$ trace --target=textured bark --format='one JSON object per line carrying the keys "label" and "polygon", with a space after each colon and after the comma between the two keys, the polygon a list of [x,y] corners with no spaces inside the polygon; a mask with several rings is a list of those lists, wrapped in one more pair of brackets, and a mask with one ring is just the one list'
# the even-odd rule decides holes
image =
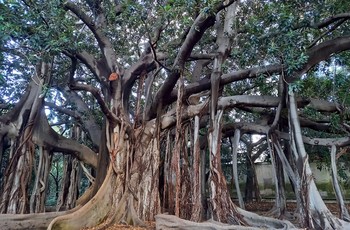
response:
{"label": "textured bark", "polygon": [[78,229],[96,226],[97,229],[104,229],[115,223],[124,223],[132,225],[144,225],[142,220],[154,220],[154,216],[160,212],[159,181],[159,163],[160,159],[159,152],[159,139],[154,134],[154,123],[150,123],[150,126],[136,130],[137,143],[132,141],[136,137],[129,137],[125,132],[125,126],[121,125],[113,128],[113,132],[107,135],[107,145],[111,159],[111,163],[105,179],[101,187],[93,198],[87,203],[76,211],[70,214],[56,218],[50,224],[49,229]]}
{"label": "textured bark", "polygon": [[131,180],[135,180],[132,185],[136,188],[137,201],[136,205],[137,215],[140,219],[145,220],[154,220],[154,216],[160,212],[160,208],[159,181],[160,149],[159,151],[160,145],[158,137],[147,138],[147,140],[145,136],[141,145],[137,147],[138,150],[141,146],[141,151],[137,151],[135,155],[135,159],[140,159],[140,161],[134,163],[132,171]]}
{"label": "textured bark", "polygon": [[[180,213],[181,185],[181,169],[180,164],[181,154],[184,144],[184,128],[181,119],[177,119],[176,126],[175,143],[175,147],[171,160],[171,174],[173,174],[172,183],[170,189],[174,188],[175,193],[174,200],[175,205],[174,210],[174,214],[179,217],[180,217]],[[181,117],[181,115],[183,111],[183,106],[182,97],[183,93],[184,81],[183,76],[180,76],[180,77],[178,81],[178,92],[179,96],[176,105],[176,117]]]}
{"label": "textured bark", "polygon": [[45,205],[48,183],[48,181],[51,163],[51,156],[49,155],[49,151],[43,147],[39,147],[39,161],[36,172],[34,185],[30,199],[30,213],[38,213],[45,212]]}
{"label": "textured bark", "polygon": [[21,155],[16,163],[15,167],[12,168],[13,171],[8,175],[7,175],[5,179],[5,183],[4,190],[1,197],[1,213],[16,214],[22,214],[27,212],[27,203],[28,205],[27,190],[28,183],[31,174],[27,172],[30,172],[32,168],[33,155],[29,152],[25,151],[21,153],[20,151]]}
{"label": "textured bark", "polygon": [[181,166],[181,188],[180,209],[180,218],[189,219],[191,218],[192,212],[193,201],[192,200],[192,193],[193,191],[191,187],[192,187],[193,182],[191,177],[191,173],[193,170],[190,165],[188,143],[190,143],[189,136],[190,135],[189,130],[189,126],[187,125],[184,129],[184,142],[181,149],[181,162],[180,160]]}
{"label": "textured bark", "polygon": [[21,137],[15,140],[17,141],[11,145],[11,147],[9,163],[6,170],[0,202],[0,212],[12,214],[19,213],[23,214],[28,212],[28,203],[27,190],[28,182],[30,181],[34,158],[34,146],[31,140],[33,133],[33,128],[38,120],[43,101],[42,90],[45,83],[49,82],[50,76],[50,67],[47,63],[39,62],[36,67],[36,72],[27,90],[26,98],[23,99],[12,111],[5,115],[5,119],[13,120],[14,125],[22,128]]}
{"label": "textured bark", "polygon": [[67,156],[64,156],[63,177],[61,183],[61,190],[58,197],[56,208],[57,211],[64,210],[68,210],[74,208],[79,195],[78,190],[81,177],[81,167],[78,160],[74,158],[69,155],[65,155]]}
{"label": "textured bark", "polygon": [[205,163],[205,161],[201,162],[201,153],[199,139],[199,120],[200,120],[199,116],[195,116],[194,121],[194,133],[193,162],[193,175],[192,184],[193,182],[192,189],[192,210],[191,221],[199,222],[202,218],[203,216],[202,195],[201,189],[202,185],[202,181],[201,177],[202,177],[201,169]]}

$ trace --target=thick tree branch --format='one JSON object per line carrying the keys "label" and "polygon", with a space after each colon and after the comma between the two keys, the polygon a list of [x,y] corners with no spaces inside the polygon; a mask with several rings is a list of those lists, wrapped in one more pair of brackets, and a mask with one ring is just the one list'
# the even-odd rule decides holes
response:
{"label": "thick tree branch", "polygon": [[[266,113],[265,108],[276,108],[280,102],[280,97],[266,96],[243,95],[239,95],[235,96],[225,97],[219,98],[218,104],[218,108],[221,109],[237,108],[241,109],[246,107],[250,108],[254,107],[261,108],[260,112],[264,112]],[[330,102],[324,101],[321,104],[321,101],[317,99],[306,99],[298,98],[297,100],[298,108],[302,108],[309,107],[320,112],[338,112],[336,104]],[[208,114],[208,103],[204,102],[196,105],[190,105],[185,108],[182,115],[181,119],[186,120],[195,116],[198,115]],[[161,118],[162,129],[168,128],[172,126],[176,123],[176,117],[174,111],[170,111]],[[311,128],[316,126],[315,122],[309,121],[305,119],[300,119],[307,127]],[[266,121],[264,121],[264,126],[262,134],[266,134],[267,131],[265,130]],[[324,125],[318,124],[321,125],[323,130],[328,129]],[[239,128],[243,131],[245,128]]]}
{"label": "thick tree branch", "polygon": [[[303,136],[302,139],[305,144],[315,145],[324,146],[331,146],[333,145],[339,147],[344,147],[349,145],[350,143],[350,137],[329,138],[312,138]],[[290,138],[288,133],[284,133],[276,131],[276,132],[279,136],[279,137],[284,139],[289,140]]]}
{"label": "thick tree branch", "polygon": [[[261,125],[249,122],[239,122],[237,123],[230,123],[223,125],[223,130],[222,130],[226,135],[224,136],[231,136],[235,133],[234,132],[235,129],[239,129],[243,132],[253,134],[258,134],[265,135],[269,129],[269,125]],[[305,144],[313,145],[326,146],[330,146],[334,145],[338,147],[344,147],[349,145],[350,143],[350,137],[328,138],[312,138],[303,136],[302,139]],[[291,139],[290,138],[290,134],[286,133],[276,130],[276,134],[281,138],[287,140]]]}
{"label": "thick tree branch", "polygon": [[[156,63],[152,54],[150,53],[140,58],[138,61],[125,71],[122,79],[123,91],[123,103],[128,103],[129,98],[132,88],[133,85],[140,75],[144,73],[148,73],[152,71],[157,68],[157,67]],[[158,61],[167,58],[167,55],[163,53],[158,53],[157,55]],[[126,106],[125,104],[125,108],[127,108]]]}
{"label": "thick tree branch", "polygon": [[311,43],[308,48],[310,48],[317,44],[317,42],[321,40],[324,37],[329,34],[345,22],[348,19],[342,19],[339,21],[334,25],[330,28],[328,29],[324,32]]}
{"label": "thick tree branch", "polygon": [[100,90],[89,85],[74,83],[76,84],[73,84],[69,87],[73,90],[83,90],[91,93],[95,98],[100,106],[100,107],[102,111],[112,124],[120,123],[120,121],[118,117],[110,110],[109,110],[108,106],[103,98],[102,98]]}
{"label": "thick tree branch", "polygon": [[64,53],[68,56],[70,55],[77,58],[78,59],[83,63],[84,63],[89,70],[93,73],[96,78],[103,86],[107,88],[108,86],[107,81],[109,74],[108,67],[107,69],[107,64],[102,60],[98,60],[91,54],[84,50],[73,55],[74,54],[69,54],[69,53],[65,51]]}
{"label": "thick tree branch", "polygon": [[330,55],[344,51],[350,49],[350,36],[345,36],[341,37],[335,38],[334,39],[323,42],[311,48],[307,53],[308,57],[309,57],[307,63],[289,79],[287,81],[291,82],[304,74],[308,71],[315,65],[324,60],[330,57]]}
{"label": "thick tree branch", "polygon": [[45,102],[45,106],[47,106],[59,112],[75,118],[76,119],[80,120],[81,117],[80,116],[78,113],[78,111],[74,111],[63,107],[62,106],[58,106],[54,103],[50,102]]}
{"label": "thick tree branch", "polygon": [[34,127],[32,141],[40,146],[44,146],[48,148],[58,152],[62,152],[66,154],[71,154],[80,160],[86,163],[95,168],[97,167],[97,154],[90,149],[86,146],[81,144],[74,140],[66,138],[58,134],[49,126],[44,110],[42,110],[40,114],[40,118]]}
{"label": "thick tree branch", "polygon": [[332,16],[327,18],[320,22],[319,23],[311,24],[310,27],[317,29],[323,28],[329,26],[331,24],[340,20],[346,19],[350,19],[350,13],[346,12],[348,13],[342,13],[335,15]]}
{"label": "thick tree branch", "polygon": [[186,61],[190,55],[194,47],[202,37],[205,31],[210,27],[214,25],[215,21],[215,14],[225,8],[231,5],[236,0],[231,0],[229,1],[224,1],[223,3],[219,3],[215,8],[213,14],[209,14],[206,12],[201,12],[196,19],[192,25],[178,53],[176,58],[171,72],[168,77],[160,88],[156,94],[152,104],[149,110],[146,114],[148,120],[152,119],[155,115],[158,105],[163,106],[167,94],[173,89],[177,81],[180,76],[180,72],[183,68]]}
{"label": "thick tree branch", "polygon": [[99,20],[93,21],[91,17],[90,17],[80,8],[72,2],[67,1],[64,5],[65,9],[69,10],[74,13],[77,17],[83,21],[88,27],[94,35],[99,45],[101,51],[104,56],[106,63],[108,64],[109,72],[120,72],[117,61],[116,55],[112,45],[109,39],[105,34],[102,29],[106,26],[105,23],[104,15],[100,11],[99,14]]}
{"label": "thick tree branch", "polygon": [[[283,69],[283,65],[269,65],[271,66],[255,67],[244,70],[240,70],[233,72],[221,75],[220,86],[222,86],[234,82],[246,79],[255,78],[262,75],[267,76],[271,76],[271,75],[280,73]],[[195,93],[198,93],[202,91],[209,90],[211,85],[209,78],[204,78],[196,82],[192,83],[186,86],[185,89],[184,97],[187,97]],[[177,98],[177,94],[176,90],[172,90],[171,94],[166,102],[170,104],[170,103],[174,102]]]}

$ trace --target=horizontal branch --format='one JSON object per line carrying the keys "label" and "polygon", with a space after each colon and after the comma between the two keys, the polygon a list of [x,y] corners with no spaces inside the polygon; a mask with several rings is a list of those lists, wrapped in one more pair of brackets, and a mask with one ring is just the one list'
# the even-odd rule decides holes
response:
{"label": "horizontal branch", "polygon": [[343,19],[350,19],[350,13],[346,12],[348,13],[342,13],[335,15],[332,16],[327,18],[320,22],[313,24],[310,25],[310,27],[319,29],[322,28],[326,27],[333,23]]}
{"label": "horizontal branch", "polygon": [[[283,65],[268,65],[270,66],[255,67],[244,70],[240,70],[222,75],[221,77],[220,84],[222,86],[234,82],[246,79],[255,78],[262,75],[267,76],[271,76],[271,75],[280,73],[283,69]],[[192,83],[186,86],[184,90],[184,96],[187,97],[193,94],[198,93],[202,91],[209,90],[211,86],[210,80],[209,78],[205,78],[198,81],[199,82]],[[169,104],[177,100],[177,90],[173,89],[170,94],[170,95],[166,101]]]}
{"label": "horizontal branch", "polygon": [[[239,122],[237,123],[232,123],[224,124],[222,130],[224,134],[225,132],[225,136],[232,136],[234,132],[235,129],[239,129],[243,132],[252,134],[256,134],[265,135],[269,131],[270,127],[269,125],[262,125],[254,123],[249,122]],[[350,137],[328,138],[312,138],[304,136],[303,135],[302,139],[305,144],[313,145],[326,146],[330,146],[334,145],[338,147],[342,147],[347,146],[350,144]],[[286,140],[290,140],[290,135],[287,133],[282,132],[278,131],[275,131],[279,137]]]}
{"label": "horizontal branch", "polygon": [[75,111],[65,108],[61,106],[58,106],[54,103],[49,102],[45,102],[45,106],[47,106],[59,112],[75,118],[76,119],[80,119],[80,117],[77,111]]}
{"label": "horizontal branch", "polygon": [[97,169],[97,154],[86,146],[79,143],[78,141],[64,137],[64,136],[60,135],[51,128],[49,124],[46,115],[43,109],[40,114],[40,118],[35,125],[33,130],[33,134],[32,138],[33,142],[39,146],[43,146],[53,151],[57,152],[61,152],[65,154],[70,154],[75,157],[79,160]]}
{"label": "horizontal branch", "polygon": [[[324,146],[331,146],[333,145],[339,147],[344,147],[349,145],[350,143],[350,137],[329,138],[312,138],[303,136],[302,139],[305,144],[315,145]],[[278,133],[279,137],[285,139],[285,140],[289,140],[290,136],[288,133],[284,133],[276,131]]]}
{"label": "horizontal branch", "polygon": [[[239,108],[240,109],[248,107],[249,108],[255,107],[264,109],[265,108],[276,108],[280,101],[280,97],[266,96],[242,95],[235,96],[225,97],[219,98],[218,104],[218,108],[221,109]],[[297,100],[298,108],[302,108],[309,107],[317,111],[322,112],[338,112],[337,105],[333,103],[316,99],[308,99],[298,98]],[[206,102],[195,105],[190,105],[185,108],[181,119],[186,120],[198,115],[208,114],[208,107]],[[176,117],[174,111],[170,111],[162,117],[161,122],[161,126],[163,130],[172,126],[176,123]],[[300,120],[305,124],[303,125],[316,126],[315,122],[309,121],[304,118]],[[265,126],[262,126],[260,131],[258,133],[266,134]],[[327,127],[323,127],[324,123],[322,128],[327,130]],[[245,128],[239,128],[243,130]]]}

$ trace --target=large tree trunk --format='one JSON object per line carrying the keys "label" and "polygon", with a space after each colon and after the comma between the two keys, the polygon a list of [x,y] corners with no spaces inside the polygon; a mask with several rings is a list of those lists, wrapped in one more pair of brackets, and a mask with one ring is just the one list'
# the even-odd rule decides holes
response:
{"label": "large tree trunk", "polygon": [[159,152],[159,140],[157,136],[154,136],[154,122],[150,122],[146,127],[135,130],[135,136],[133,137],[125,133],[125,126],[119,125],[113,128],[113,132],[107,139],[107,146],[109,150],[111,159],[111,163],[105,179],[101,187],[93,198],[85,205],[75,212],[65,216],[58,217],[51,222],[49,229],[80,229],[86,227],[98,226],[98,229],[102,229],[114,223],[125,223],[133,225],[144,225],[142,220],[154,220],[154,216],[160,212],[159,181],[159,163],[160,159]]}

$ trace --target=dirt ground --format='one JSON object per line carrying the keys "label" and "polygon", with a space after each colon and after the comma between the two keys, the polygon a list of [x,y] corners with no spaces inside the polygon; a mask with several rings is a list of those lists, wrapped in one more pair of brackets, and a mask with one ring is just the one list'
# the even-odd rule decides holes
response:
{"label": "dirt ground", "polygon": [[[247,211],[251,211],[260,215],[264,215],[264,214],[272,209],[274,203],[270,201],[262,201],[260,202],[253,202],[245,204],[246,207],[245,207]],[[155,228],[155,222],[147,222],[147,227],[138,227],[123,225],[114,225],[108,228],[108,230],[154,230]],[[329,209],[333,214],[337,216],[339,213],[339,209],[337,203],[333,202],[326,202],[326,204]],[[292,212],[296,209],[296,203],[294,202],[287,202],[287,211]],[[348,203],[348,208],[349,210],[350,206]],[[92,229],[88,229],[88,230],[92,230],[95,228],[90,228]]]}

